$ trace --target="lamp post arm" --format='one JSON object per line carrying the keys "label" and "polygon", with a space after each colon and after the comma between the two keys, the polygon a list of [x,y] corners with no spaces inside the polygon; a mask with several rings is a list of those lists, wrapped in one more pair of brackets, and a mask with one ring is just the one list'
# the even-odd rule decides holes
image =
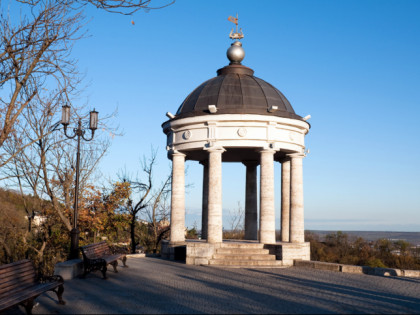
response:
{"label": "lamp post arm", "polygon": [[64,133],[66,137],[70,139],[74,139],[77,135],[77,129],[73,129],[73,133],[74,131],[73,135],[68,135],[67,130],[67,125],[64,125]]}
{"label": "lamp post arm", "polygon": [[89,138],[85,137],[85,130],[83,131],[81,135],[82,137],[85,141],[89,141],[93,140],[94,136],[95,130],[92,130],[91,128],[91,137]]}

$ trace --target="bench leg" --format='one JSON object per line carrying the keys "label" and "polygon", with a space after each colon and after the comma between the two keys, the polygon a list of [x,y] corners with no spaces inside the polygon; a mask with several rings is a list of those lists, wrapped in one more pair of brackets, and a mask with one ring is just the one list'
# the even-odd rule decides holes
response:
{"label": "bench leg", "polygon": [[88,272],[85,268],[84,271],[82,275],[81,274],[80,278],[85,279],[87,274],[88,274]]}
{"label": "bench leg", "polygon": [[107,279],[106,274],[107,269],[106,262],[101,269],[102,275],[103,275],[103,279]]}
{"label": "bench leg", "polygon": [[54,291],[57,295],[59,302],[59,304],[64,305],[65,305],[65,302],[62,297],[64,291],[64,287],[65,286],[61,285],[55,290]]}
{"label": "bench leg", "polygon": [[122,260],[124,268],[125,267],[129,267],[126,265],[126,261],[127,259],[125,255],[121,260]]}
{"label": "bench leg", "polygon": [[110,264],[114,267],[113,268],[115,273],[118,273],[117,269],[118,263],[118,261],[115,261]]}
{"label": "bench leg", "polygon": [[28,315],[32,314],[32,309],[34,305],[34,301],[35,297],[34,297],[32,298],[31,298],[22,303],[22,304],[24,307],[26,311],[26,312]]}

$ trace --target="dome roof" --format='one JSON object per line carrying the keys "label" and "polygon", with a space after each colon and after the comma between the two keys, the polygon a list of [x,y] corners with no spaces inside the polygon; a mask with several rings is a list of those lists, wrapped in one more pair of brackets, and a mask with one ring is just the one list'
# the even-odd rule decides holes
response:
{"label": "dome roof", "polygon": [[216,105],[217,109],[217,114],[250,114],[269,115],[302,120],[302,116],[296,115],[291,105],[284,95],[272,85],[261,79],[254,76],[253,70],[240,64],[231,64],[217,71],[217,76],[203,83],[190,93],[179,108],[176,114],[176,119],[210,114],[208,107],[210,105]]}

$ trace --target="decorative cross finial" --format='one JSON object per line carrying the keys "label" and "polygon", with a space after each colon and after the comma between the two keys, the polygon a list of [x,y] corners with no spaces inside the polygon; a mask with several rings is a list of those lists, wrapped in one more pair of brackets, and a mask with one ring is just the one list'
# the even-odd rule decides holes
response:
{"label": "decorative cross finial", "polygon": [[236,31],[237,32],[233,33],[233,28],[231,31],[229,36],[232,40],[236,39],[239,40],[243,38],[244,36],[244,35],[241,28],[240,28],[238,33],[238,15],[237,13],[236,18],[231,16],[227,17],[229,18],[227,19],[235,24],[236,24]]}

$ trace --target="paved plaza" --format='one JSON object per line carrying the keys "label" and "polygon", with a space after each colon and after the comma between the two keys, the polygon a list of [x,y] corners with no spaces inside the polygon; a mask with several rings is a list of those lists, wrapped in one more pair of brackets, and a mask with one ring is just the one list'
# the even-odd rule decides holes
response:
{"label": "paved plaza", "polygon": [[[107,280],[103,280],[99,271],[89,275],[84,279],[74,279],[65,283],[64,299],[68,303],[64,306],[58,305],[56,295],[52,293],[44,294],[36,300],[40,303],[33,310],[33,314],[71,314],[152,313],[388,313],[420,313],[420,280],[400,277],[384,277],[342,273],[292,267],[288,268],[235,269],[187,265],[158,258],[131,258],[127,261],[129,268],[119,267],[120,272],[116,274],[109,270]],[[18,310],[23,314],[23,309]]]}

